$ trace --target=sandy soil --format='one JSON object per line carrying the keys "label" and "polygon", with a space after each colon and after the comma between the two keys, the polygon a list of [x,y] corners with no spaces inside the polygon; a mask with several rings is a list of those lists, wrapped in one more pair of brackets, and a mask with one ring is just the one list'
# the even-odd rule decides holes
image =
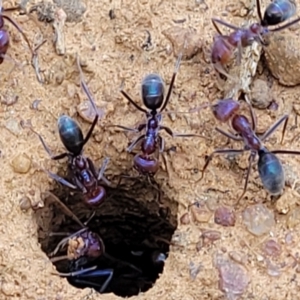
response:
{"label": "sandy soil", "polygon": [[[249,155],[238,156],[234,158],[216,157],[210,165],[202,181],[197,182],[206,156],[216,148],[243,146],[231,140],[228,146],[226,139],[213,130],[217,123],[209,110],[186,114],[174,112],[186,112],[204,103],[248,90],[253,74],[265,82],[263,89],[276,104],[269,109],[255,109],[258,121],[258,132],[262,133],[283,114],[292,112],[283,145],[279,144],[281,136],[280,129],[266,141],[266,146],[271,149],[299,149],[299,131],[295,117],[299,110],[300,87],[280,86],[267,70],[265,63],[260,63],[256,73],[258,45],[247,50],[241,66],[241,87],[224,84],[224,91],[217,89],[215,72],[209,61],[209,55],[215,31],[211,23],[211,16],[217,16],[237,26],[256,19],[255,1],[146,1],[86,1],[84,5],[75,0],[55,1],[64,6],[64,12],[51,2],[45,9],[39,8],[26,16],[16,12],[9,13],[25,32],[32,45],[47,40],[38,50],[38,60],[40,71],[40,83],[31,64],[31,55],[27,44],[13,26],[6,22],[11,40],[8,57],[1,66],[1,158],[2,176],[0,193],[2,202],[0,229],[1,233],[0,248],[1,299],[118,299],[113,293],[101,295],[92,289],[77,289],[58,276],[55,268],[43,250],[48,245],[47,232],[61,230],[67,216],[57,214],[59,208],[44,203],[43,193],[53,189],[54,183],[42,170],[59,171],[67,163],[51,161],[37,137],[27,128],[19,124],[29,124],[42,135],[54,153],[61,153],[63,149],[57,130],[57,119],[62,114],[67,114],[78,121],[83,131],[87,132],[90,124],[78,115],[77,107],[87,99],[80,88],[79,75],[75,61],[77,53],[80,57],[85,78],[103,115],[91,139],[84,149],[98,167],[106,156],[111,158],[105,175],[115,184],[119,174],[136,175],[132,167],[132,155],[126,152],[126,148],[136,135],[120,132],[106,126],[116,124],[133,127],[142,121],[144,116],[128,103],[118,91],[123,80],[127,92],[140,103],[140,87],[142,78],[148,73],[159,72],[168,86],[186,32],[188,50],[184,54],[168,110],[173,111],[164,116],[163,123],[177,132],[202,134],[205,138],[171,138],[165,134],[166,149],[174,149],[164,153],[166,164],[162,164],[156,178],[163,191],[163,206],[171,211],[167,219],[174,231],[169,255],[162,274],[152,289],[135,297],[142,299],[296,299],[300,289],[298,261],[300,242],[297,232],[299,228],[299,157],[288,155],[281,156],[286,173],[286,186],[283,194],[275,203],[263,188],[255,165],[250,176],[248,191],[238,206],[233,206],[242,190]],[[128,183],[131,196],[154,213],[161,208],[155,201],[155,196],[147,196],[152,187],[133,190],[138,187]],[[256,236],[250,232],[245,221],[250,209],[262,202],[263,217],[257,217],[263,232]],[[234,208],[234,226],[222,226],[215,223],[214,212],[222,206]],[[287,30],[294,43],[299,42],[299,30]],[[103,216],[111,208],[119,209],[115,197],[113,206],[98,209]],[[289,76],[298,76],[298,64],[294,63],[295,72],[289,72]],[[37,2],[30,0],[26,7],[28,12]],[[4,1],[4,8],[17,4],[11,1]],[[86,218],[90,211],[84,210],[79,217]],[[295,51],[291,51],[287,57],[300,55]],[[260,85],[256,84],[256,95],[260,95]],[[28,207],[42,207],[37,212]],[[61,23],[66,12],[67,18],[65,24]],[[55,29],[59,33],[55,44]],[[199,205],[187,208],[196,201]],[[124,213],[124,204],[118,213]],[[270,51],[278,51],[275,45]],[[264,8],[269,1],[263,1]],[[280,81],[286,84],[286,78]]]}

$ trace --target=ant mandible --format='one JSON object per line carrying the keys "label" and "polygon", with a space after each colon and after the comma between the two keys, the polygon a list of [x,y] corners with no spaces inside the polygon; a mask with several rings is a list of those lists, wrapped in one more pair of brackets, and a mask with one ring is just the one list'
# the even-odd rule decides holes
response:
{"label": "ant mandible", "polygon": [[130,153],[141,141],[141,154],[136,154],[134,158],[134,167],[140,174],[152,176],[159,170],[159,161],[157,151],[157,147],[159,147],[159,154],[164,151],[164,139],[159,135],[159,131],[163,130],[172,137],[204,137],[196,134],[176,134],[168,127],[161,125],[162,119],[162,113],[169,102],[176,77],[180,65],[182,54],[178,57],[175,67],[175,69],[165,98],[164,88],[165,84],[161,76],[154,73],[146,75],[142,81],[141,90],[142,100],[147,109],[145,109],[140,106],[121,88],[122,95],[136,108],[145,114],[147,118],[147,123],[140,124],[136,129],[126,127],[119,125],[114,125],[127,131],[138,132],[145,130],[145,134],[141,135],[133,141],[127,149]]}
{"label": "ant mandible", "polygon": [[[262,16],[260,6],[260,1],[256,0],[257,10],[260,23],[251,24],[248,28],[243,28],[237,27],[217,18],[212,18],[213,25],[219,34],[214,37],[214,41],[211,54],[211,61],[216,71],[226,77],[236,81],[236,79],[230,76],[225,69],[224,66],[228,63],[232,56],[235,49],[238,49],[237,58],[238,65],[241,63],[242,49],[251,45],[255,41],[267,47],[267,43],[264,41],[264,37],[270,32],[274,32],[282,30],[300,21],[300,17],[286,24],[274,29],[269,29],[268,26],[278,24],[286,20],[295,13],[295,6],[286,0],[279,0],[275,1],[268,6],[262,19]],[[223,35],[217,24],[221,24],[235,31],[227,35]]]}
{"label": "ant mandible", "polygon": [[207,158],[203,168],[201,177],[198,181],[202,180],[205,171],[214,155],[218,154],[222,155],[231,154],[241,154],[246,151],[250,151],[249,162],[249,166],[246,174],[246,178],[243,191],[237,202],[237,205],[246,192],[252,164],[257,154],[258,156],[258,171],[264,188],[272,195],[280,195],[284,187],[285,181],[284,173],[282,165],[276,154],[289,154],[300,155],[300,151],[280,150],[269,151],[263,144],[264,141],[273,134],[276,129],[284,122],[281,143],[283,140],[287,124],[289,115],[285,114],[278,120],[259,138],[256,134],[256,117],[252,108],[247,100],[250,109],[251,123],[246,116],[237,113],[240,107],[240,103],[230,98],[219,100],[216,104],[212,106],[213,113],[217,120],[224,122],[231,120],[231,125],[233,129],[238,135],[234,135],[219,128],[215,130],[227,137],[236,141],[243,141],[244,145],[244,149],[218,149],[211,153]]}
{"label": "ant mandible", "polygon": [[89,90],[83,78],[82,71],[80,65],[79,59],[77,56],[77,63],[80,75],[81,85],[83,89],[90,101],[96,113],[94,120],[86,136],[84,137],[81,129],[75,120],[63,114],[58,120],[58,126],[60,138],[63,144],[68,151],[58,155],[53,155],[41,136],[31,128],[32,131],[38,136],[46,151],[53,160],[59,160],[68,157],[69,159],[68,167],[72,177],[73,183],[70,182],[54,173],[47,171],[45,172],[53,179],[73,189],[77,189],[81,190],[84,196],[83,199],[88,206],[95,207],[103,203],[106,196],[106,189],[97,183],[102,179],[108,186],[111,183],[104,177],[104,172],[109,161],[108,157],[105,159],[98,174],[92,160],[82,154],[84,145],[88,142],[97,123],[99,117],[96,106]]}

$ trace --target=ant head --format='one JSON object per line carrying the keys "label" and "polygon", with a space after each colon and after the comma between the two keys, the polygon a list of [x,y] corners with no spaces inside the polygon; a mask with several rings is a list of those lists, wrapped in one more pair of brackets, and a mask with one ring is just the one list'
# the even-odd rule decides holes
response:
{"label": "ant head", "polygon": [[163,103],[164,97],[164,83],[161,77],[157,74],[149,74],[143,79],[142,84],[142,96],[143,102],[146,107],[151,110],[156,110],[160,108]]}
{"label": "ant head", "polygon": [[62,115],[58,120],[58,127],[60,138],[63,144],[67,150],[71,153],[76,156],[80,154],[82,150],[84,141],[83,134],[81,129],[79,126],[73,119],[66,115]]}
{"label": "ant head", "polygon": [[89,231],[87,231],[87,233],[83,236],[82,237],[85,243],[86,249],[86,254],[88,257],[92,257],[97,258],[103,254],[104,254],[105,250],[103,241],[102,240],[99,235],[93,232]]}

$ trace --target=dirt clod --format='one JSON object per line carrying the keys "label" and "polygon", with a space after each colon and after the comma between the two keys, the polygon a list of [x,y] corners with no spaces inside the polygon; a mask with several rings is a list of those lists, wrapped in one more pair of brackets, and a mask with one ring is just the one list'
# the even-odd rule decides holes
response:
{"label": "dirt clod", "polygon": [[173,47],[174,55],[176,58],[181,52],[183,55],[183,59],[187,60],[192,58],[202,50],[202,42],[200,38],[200,35],[195,30],[182,28],[178,26],[176,26],[168,29],[162,32],[170,41],[171,42]]}
{"label": "dirt clod", "polygon": [[12,161],[11,164],[13,168],[14,172],[22,174],[25,174],[30,170],[31,166],[31,159],[25,154],[20,154],[16,156],[15,156]]}
{"label": "dirt clod", "polygon": [[257,79],[253,82],[251,89],[250,95],[250,99],[253,106],[259,108],[259,109],[263,109],[268,108],[272,101],[272,94],[267,82],[265,80]]}

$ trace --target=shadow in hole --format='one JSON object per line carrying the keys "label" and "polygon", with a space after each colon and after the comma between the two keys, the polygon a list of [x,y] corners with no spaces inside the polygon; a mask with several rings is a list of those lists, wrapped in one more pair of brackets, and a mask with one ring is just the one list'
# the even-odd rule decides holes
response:
{"label": "shadow in hole", "polygon": [[[91,287],[99,291],[109,276],[104,272],[100,277],[96,271],[113,269],[113,275],[104,293],[113,293],[119,296],[126,297],[136,295],[140,292],[144,292],[151,288],[163,270],[165,260],[168,254],[172,236],[177,226],[177,205],[164,195],[162,197],[163,209],[156,200],[157,192],[151,185],[144,182],[136,181],[130,186],[125,186],[117,189],[107,188],[107,199],[99,208],[92,210],[86,207],[81,200],[81,195],[76,193],[72,195],[68,190],[62,187],[55,188],[52,192],[67,205],[76,216],[84,223],[94,211],[94,216],[87,225],[88,229],[101,237],[105,246],[105,254],[93,260],[82,257],[76,260],[63,260],[54,263],[58,271],[62,273],[68,273],[97,265],[97,270],[80,276],[68,276],[68,282],[79,288]],[[59,205],[54,205],[46,202],[44,208],[36,213],[37,220],[39,227],[39,241],[44,252],[48,255],[52,252],[60,241],[69,234],[73,234],[81,229],[77,223],[64,213]],[[66,247],[61,250],[54,256],[66,255]],[[58,236],[57,233],[65,233],[65,235]],[[56,233],[53,235],[48,233]]]}

